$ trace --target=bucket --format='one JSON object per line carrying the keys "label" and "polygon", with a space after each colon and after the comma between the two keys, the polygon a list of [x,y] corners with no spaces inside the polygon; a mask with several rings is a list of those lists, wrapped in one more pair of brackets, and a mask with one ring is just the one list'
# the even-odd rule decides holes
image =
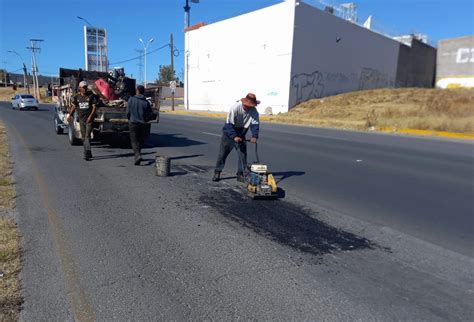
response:
{"label": "bucket", "polygon": [[156,175],[158,176],[165,177],[170,175],[170,158],[163,156],[157,156],[155,157],[155,161]]}

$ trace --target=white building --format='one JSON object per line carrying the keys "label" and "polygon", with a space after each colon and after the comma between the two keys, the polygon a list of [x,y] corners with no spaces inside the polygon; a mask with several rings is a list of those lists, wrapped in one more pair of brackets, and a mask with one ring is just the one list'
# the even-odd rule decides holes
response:
{"label": "white building", "polygon": [[470,88],[474,87],[474,35],[455,38],[440,40],[438,44],[438,54],[436,74],[436,86],[440,88],[452,88],[463,87]]}
{"label": "white building", "polygon": [[[432,86],[434,79],[435,51],[432,47],[434,55],[427,60],[423,69],[417,62],[417,73],[410,73],[411,66],[407,62],[413,54],[410,47],[384,36],[306,4],[301,1],[288,0],[281,3],[236,17],[187,31],[185,37],[185,47],[188,62],[185,66],[185,104],[189,104],[189,109],[220,111],[226,111],[230,105],[249,92],[254,92],[262,103],[258,107],[260,114],[270,107],[273,113],[286,112],[295,105],[306,100],[351,91],[384,87],[405,86],[412,82],[416,86]],[[404,47],[403,57],[399,57],[400,49]],[[423,75],[428,81],[421,79]]]}

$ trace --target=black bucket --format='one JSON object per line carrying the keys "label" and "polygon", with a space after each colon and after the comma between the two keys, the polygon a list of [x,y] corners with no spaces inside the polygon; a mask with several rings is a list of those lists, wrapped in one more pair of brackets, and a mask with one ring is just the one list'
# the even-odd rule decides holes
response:
{"label": "black bucket", "polygon": [[156,156],[155,159],[156,176],[166,177],[170,175],[170,158],[163,156]]}

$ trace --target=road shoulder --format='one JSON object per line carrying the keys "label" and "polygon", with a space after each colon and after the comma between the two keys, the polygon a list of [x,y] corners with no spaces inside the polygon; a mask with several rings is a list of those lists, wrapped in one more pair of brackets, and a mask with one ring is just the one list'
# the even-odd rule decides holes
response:
{"label": "road shoulder", "polygon": [[21,258],[20,235],[16,222],[15,207],[15,190],[13,185],[12,168],[6,130],[4,125],[0,120],[0,222],[0,288],[2,291],[0,294],[0,320],[5,321],[11,320],[12,321],[18,320],[22,302],[20,291],[20,282],[19,275],[22,267]]}

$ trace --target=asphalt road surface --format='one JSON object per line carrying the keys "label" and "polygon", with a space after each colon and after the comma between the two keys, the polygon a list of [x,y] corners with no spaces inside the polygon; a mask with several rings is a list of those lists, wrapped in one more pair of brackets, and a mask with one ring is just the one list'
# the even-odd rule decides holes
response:
{"label": "asphalt road surface", "polygon": [[[17,197],[16,215],[23,238],[24,267],[21,275],[24,299],[23,320],[86,320],[215,319],[304,320],[473,320],[473,203],[474,147],[472,143],[266,124],[262,124],[259,145],[260,160],[269,165],[286,194],[285,199],[274,201],[250,201],[234,178],[237,161],[233,152],[224,171],[225,180],[215,184],[211,180],[223,120],[192,117],[162,115],[160,124],[154,126],[144,154],[146,161],[143,166],[134,166],[131,150],[114,143],[96,142],[93,147],[94,160],[90,162],[82,160],[82,147],[69,146],[66,135],[54,134],[52,106],[42,105],[39,112],[10,110],[8,103],[0,103],[0,118],[6,124],[13,158]],[[172,176],[165,178],[155,176],[154,155],[165,155],[172,158]],[[254,159],[253,146],[249,146],[249,161]]]}

